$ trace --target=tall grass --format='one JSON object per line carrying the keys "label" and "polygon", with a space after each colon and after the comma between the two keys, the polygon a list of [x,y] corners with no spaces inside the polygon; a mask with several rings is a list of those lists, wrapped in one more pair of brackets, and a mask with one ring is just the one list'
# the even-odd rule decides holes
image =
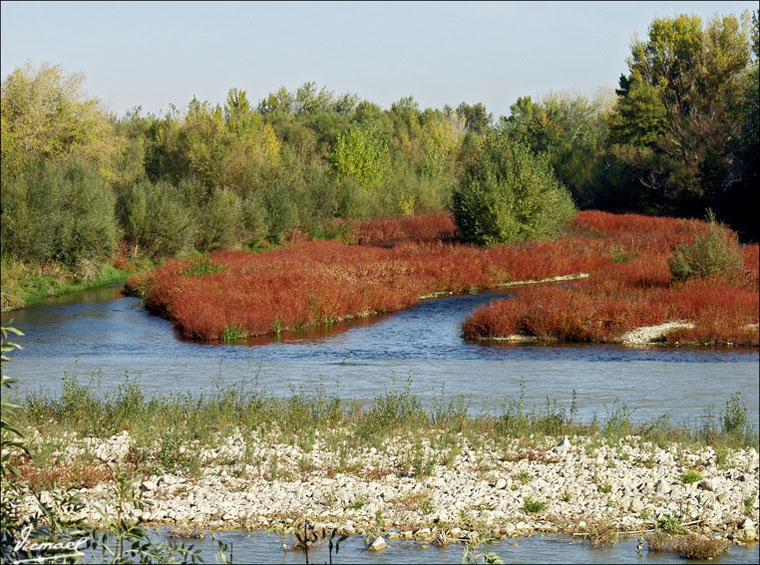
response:
{"label": "tall grass", "polygon": [[327,393],[322,384],[311,390],[293,389],[288,397],[277,397],[257,386],[242,384],[195,396],[189,393],[146,397],[135,382],[126,379],[114,394],[100,394],[95,384],[84,385],[69,376],[60,397],[54,397],[43,390],[28,394],[22,402],[18,417],[21,427],[34,428],[42,433],[75,432],[81,436],[106,437],[128,430],[138,443],[166,442],[168,438],[209,444],[233,432],[269,434],[284,443],[296,443],[318,431],[323,435],[338,434],[355,446],[376,445],[393,436],[440,431],[462,436],[484,435],[495,440],[534,436],[593,435],[615,440],[632,434],[660,444],[664,442],[693,442],[714,446],[743,447],[757,444],[757,435],[746,420],[746,407],[738,394],[729,397],[722,411],[707,416],[692,428],[671,425],[666,417],[647,423],[633,423],[629,408],[617,405],[604,417],[585,422],[579,420],[577,399],[566,405],[548,397],[543,407],[526,407],[523,390],[517,398],[508,399],[500,413],[472,413],[463,397],[449,400],[436,396],[430,404],[410,392],[411,382],[403,389],[389,389],[364,402],[343,399]]}

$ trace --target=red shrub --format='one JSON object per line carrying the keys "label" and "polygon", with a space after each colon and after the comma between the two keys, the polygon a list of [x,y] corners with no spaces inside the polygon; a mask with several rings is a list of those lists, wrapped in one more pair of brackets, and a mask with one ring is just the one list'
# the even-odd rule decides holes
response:
{"label": "red shrub", "polygon": [[[368,245],[381,245],[398,243],[404,241],[422,242],[449,241],[453,239],[456,227],[450,214],[445,212],[397,216],[386,218],[378,218],[365,221],[355,220],[349,221],[350,238],[354,243]],[[345,223],[341,220],[335,228]]]}

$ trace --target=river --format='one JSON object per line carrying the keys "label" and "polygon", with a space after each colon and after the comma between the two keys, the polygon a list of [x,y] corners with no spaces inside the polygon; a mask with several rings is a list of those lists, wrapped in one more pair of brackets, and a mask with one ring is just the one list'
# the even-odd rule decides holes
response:
{"label": "river", "polygon": [[722,408],[730,395],[738,391],[747,405],[750,424],[758,428],[758,349],[684,347],[563,346],[468,343],[460,337],[460,324],[473,309],[505,294],[486,293],[428,300],[409,310],[316,332],[285,335],[280,341],[259,340],[247,345],[204,344],[179,340],[169,322],[146,311],[138,298],[123,296],[117,286],[97,288],[47,300],[22,310],[3,314],[3,321],[11,319],[26,335],[18,340],[25,349],[12,354],[14,360],[6,372],[19,379],[21,391],[43,388],[55,394],[61,389],[64,374],[76,375],[80,382],[94,382],[103,393],[112,391],[129,375],[147,394],[190,391],[200,393],[242,382],[285,396],[301,386],[308,391],[319,385],[343,398],[368,399],[389,388],[407,387],[422,397],[464,395],[469,401],[471,411],[497,411],[523,391],[527,406],[543,406],[548,395],[568,405],[575,389],[582,418],[601,417],[624,404],[632,413],[632,419],[645,422],[669,413],[673,423],[695,424],[708,410]]}

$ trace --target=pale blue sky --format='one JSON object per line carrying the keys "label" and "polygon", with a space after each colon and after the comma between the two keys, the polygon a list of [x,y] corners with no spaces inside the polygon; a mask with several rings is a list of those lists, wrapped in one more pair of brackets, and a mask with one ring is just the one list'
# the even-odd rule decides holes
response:
{"label": "pale blue sky", "polygon": [[509,106],[521,95],[538,97],[552,90],[592,95],[600,88],[615,88],[619,75],[625,71],[633,35],[645,36],[652,18],[690,12],[707,19],[716,13],[723,15],[757,9],[756,1],[714,2],[681,2],[325,3],[218,3],[2,2],[0,68],[3,78],[24,62],[61,64],[66,72],[84,72],[86,93],[101,99],[108,109],[119,114],[138,104],[147,111],[164,112],[171,102],[184,109],[193,95],[214,102],[223,102],[230,87],[245,89],[254,103],[281,85],[293,91],[306,81],[314,81],[337,93],[351,92],[386,107],[403,96],[413,95],[422,107],[457,106],[461,101],[485,103],[495,117],[508,113]]}

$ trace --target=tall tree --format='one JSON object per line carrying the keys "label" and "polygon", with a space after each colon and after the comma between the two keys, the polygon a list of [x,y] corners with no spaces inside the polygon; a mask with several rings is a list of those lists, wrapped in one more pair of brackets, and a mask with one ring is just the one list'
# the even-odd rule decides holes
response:
{"label": "tall tree", "polygon": [[674,18],[657,18],[650,25],[647,39],[632,43],[632,55],[628,61],[629,73],[620,77],[616,110],[611,115],[610,123],[612,143],[631,146],[626,149],[613,147],[613,153],[635,170],[640,186],[640,202],[662,212],[701,215],[706,207],[714,204],[735,180],[734,156],[731,143],[740,133],[742,100],[745,72],[751,60],[748,19],[729,16],[713,19],[705,26],[698,16],[681,15]]}

